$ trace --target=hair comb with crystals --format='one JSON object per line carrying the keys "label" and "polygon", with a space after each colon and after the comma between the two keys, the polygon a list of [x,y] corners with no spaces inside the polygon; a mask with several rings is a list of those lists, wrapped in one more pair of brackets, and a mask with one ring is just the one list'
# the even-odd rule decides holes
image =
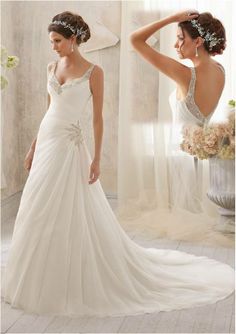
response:
{"label": "hair comb with crystals", "polygon": [[209,44],[209,50],[211,51],[214,46],[218,44],[221,40],[224,40],[224,38],[217,38],[215,32],[211,34],[209,30],[205,31],[205,30],[196,19],[192,19],[194,20],[190,20],[191,23],[193,27],[197,29],[199,34],[203,39],[205,41]]}
{"label": "hair comb with crystals", "polygon": [[65,28],[70,29],[72,33],[76,35],[76,37],[81,36],[81,39],[83,42],[83,38],[84,39],[86,35],[87,29],[85,30],[83,30],[83,27],[77,28],[76,28],[69,24],[64,21],[58,20],[56,20],[52,22],[52,24],[61,25]]}

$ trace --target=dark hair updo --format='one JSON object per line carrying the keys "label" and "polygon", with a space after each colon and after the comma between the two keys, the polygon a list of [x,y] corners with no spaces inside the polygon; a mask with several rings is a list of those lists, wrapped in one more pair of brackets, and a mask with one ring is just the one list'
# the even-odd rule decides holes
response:
{"label": "dark hair updo", "polygon": [[[202,13],[195,19],[199,25],[203,28],[205,33],[208,31],[211,34],[215,33],[214,37],[219,38],[221,38],[217,44],[211,48],[208,41],[204,41],[203,45],[205,49],[210,55],[217,54],[222,54],[224,49],[226,48],[226,36],[225,29],[221,21],[213,17],[211,13],[207,12],[203,12],[205,13]],[[178,26],[182,28],[182,30],[185,30],[190,35],[192,39],[195,39],[200,36],[200,34],[197,29],[197,28],[192,25],[191,21],[186,21],[178,23]],[[202,37],[204,38],[205,34]]]}
{"label": "dark hair updo", "polygon": [[65,11],[53,17],[52,22],[52,23],[50,23],[48,27],[48,31],[49,33],[53,31],[58,33],[68,39],[73,35],[73,31],[69,28],[62,25],[53,23],[54,21],[61,21],[68,25],[74,29],[76,30],[78,29],[82,30],[80,35],[76,37],[76,42],[79,46],[82,42],[86,42],[90,37],[90,31],[89,27],[86,22],[85,22],[81,16],[68,11]]}

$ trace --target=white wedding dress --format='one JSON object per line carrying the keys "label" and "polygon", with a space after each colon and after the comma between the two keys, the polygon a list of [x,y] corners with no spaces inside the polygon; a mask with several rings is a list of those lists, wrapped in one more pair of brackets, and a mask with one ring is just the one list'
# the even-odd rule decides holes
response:
{"label": "white wedding dress", "polygon": [[230,295],[234,289],[234,271],[230,266],[204,256],[196,256],[175,250],[140,247],[128,237],[118,222],[104,194],[99,181],[89,186],[88,181],[91,160],[80,125],[80,118],[91,96],[89,85],[89,78],[94,65],[81,77],[60,85],[52,69],[48,79],[48,91],[51,97],[51,103],[40,125],[32,166],[24,188],[17,216],[3,281],[3,293],[4,301],[27,312],[44,315],[61,315],[74,317],[84,315],[99,316],[109,316],[132,315],[144,313],[175,310],[213,303]]}
{"label": "white wedding dress", "polygon": [[[171,154],[172,160],[170,163],[170,167],[172,179],[170,183],[172,187],[171,191],[172,203],[175,207],[180,207],[189,211],[196,213],[206,212],[206,203],[203,203],[203,196],[207,191],[207,189],[203,189],[203,178],[205,184],[207,184],[206,179],[209,176],[203,175],[207,172],[203,170],[209,167],[204,165],[204,161],[199,160],[180,150],[180,144],[182,140],[182,126],[187,125],[206,126],[210,122],[215,110],[215,108],[206,118],[201,112],[195,102],[194,98],[195,92],[195,88],[197,80],[196,71],[194,67],[190,67],[191,77],[187,94],[183,100],[178,100],[176,96],[176,90],[173,91],[169,98],[169,100],[172,112],[173,125]],[[218,68],[225,74],[224,67],[219,63],[217,63]],[[181,187],[181,193],[179,190]]]}
{"label": "white wedding dress", "polygon": [[[182,126],[191,125],[203,126],[208,124],[214,112],[214,109],[206,118],[201,112],[195,102],[194,97],[196,82],[196,72],[194,67],[190,67],[191,77],[187,94],[183,100],[178,100],[176,96],[176,90],[173,91],[169,98],[169,100],[172,112],[172,134],[169,158],[169,166],[171,178],[170,183],[170,189],[172,206],[184,209],[194,213],[199,213],[204,211],[202,196],[206,191],[202,189],[203,177],[203,162],[180,150],[180,144],[182,140]],[[219,66],[222,71],[224,71],[223,67]]]}

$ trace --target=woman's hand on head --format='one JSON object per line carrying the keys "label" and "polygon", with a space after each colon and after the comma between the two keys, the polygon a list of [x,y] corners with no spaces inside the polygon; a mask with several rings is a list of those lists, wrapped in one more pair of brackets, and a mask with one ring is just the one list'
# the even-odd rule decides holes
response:
{"label": "woman's hand on head", "polygon": [[178,12],[175,14],[171,15],[173,23],[174,22],[181,22],[188,21],[194,19],[196,19],[199,15],[198,11],[197,10],[189,9],[191,10],[187,10],[179,12]]}
{"label": "woman's hand on head", "polygon": [[89,184],[92,184],[97,181],[98,178],[100,174],[100,165],[98,160],[93,160],[90,167]]}

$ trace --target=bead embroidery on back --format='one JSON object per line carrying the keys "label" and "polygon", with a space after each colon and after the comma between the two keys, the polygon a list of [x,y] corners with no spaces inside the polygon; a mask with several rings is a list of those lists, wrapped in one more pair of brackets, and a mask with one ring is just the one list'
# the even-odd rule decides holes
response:
{"label": "bead embroidery on back", "polygon": [[203,123],[208,121],[212,115],[214,111],[214,109],[208,116],[204,116],[200,111],[198,107],[195,102],[194,97],[195,88],[196,82],[196,72],[194,67],[190,67],[191,73],[191,78],[187,95],[184,101],[190,113],[198,119],[203,122]]}

